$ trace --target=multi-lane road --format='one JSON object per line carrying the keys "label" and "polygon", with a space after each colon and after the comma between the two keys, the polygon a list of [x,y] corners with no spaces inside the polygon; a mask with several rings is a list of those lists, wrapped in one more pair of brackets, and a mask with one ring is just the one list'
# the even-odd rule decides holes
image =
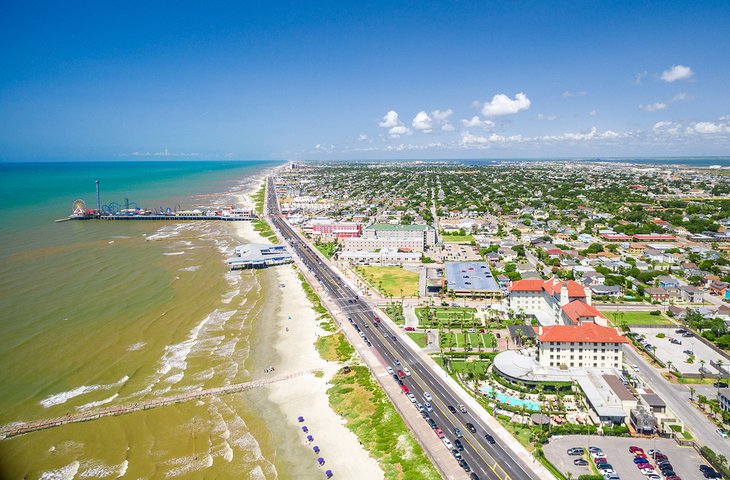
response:
{"label": "multi-lane road", "polygon": [[[394,331],[386,323],[376,321],[377,312],[363,299],[359,299],[357,295],[298,235],[281,216],[272,180],[268,178],[267,215],[277,230],[289,243],[299,257],[331,299],[337,304],[352,324],[351,328],[357,325],[367,338],[376,357],[386,366],[390,366],[397,371],[406,367],[412,374],[404,378],[403,382],[420,403],[425,403],[425,393],[430,393],[433,410],[427,414],[453,443],[456,438],[453,430],[458,427],[463,433],[461,440],[465,449],[460,453],[472,472],[481,479],[502,480],[523,480],[539,478],[516,453],[501,444],[499,438],[479,417],[468,412],[451,412],[449,406],[455,407],[461,403],[458,395],[452,387],[439,378],[407,344],[399,340],[399,332]],[[488,434],[497,439],[495,443],[490,443],[484,435]],[[476,433],[470,432],[465,423],[475,425]],[[397,381],[387,377],[384,381]],[[414,405],[414,414],[418,414]]]}

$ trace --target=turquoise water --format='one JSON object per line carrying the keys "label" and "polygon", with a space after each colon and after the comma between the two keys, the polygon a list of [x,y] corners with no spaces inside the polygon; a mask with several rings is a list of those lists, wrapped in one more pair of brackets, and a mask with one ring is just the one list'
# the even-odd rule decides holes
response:
{"label": "turquoise water", "polygon": [[[500,392],[496,392],[496,397],[497,401],[501,403],[521,408],[524,406],[527,410],[538,411],[540,410],[540,404],[537,402],[522,399],[506,395]],[[480,388],[481,393],[486,396],[491,395],[492,387],[488,386],[484,386]]]}

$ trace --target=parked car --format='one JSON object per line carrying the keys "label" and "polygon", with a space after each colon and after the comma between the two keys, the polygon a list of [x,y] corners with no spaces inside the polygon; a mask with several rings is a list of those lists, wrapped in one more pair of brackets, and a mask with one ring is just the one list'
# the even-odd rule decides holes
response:
{"label": "parked car", "polygon": [[464,449],[462,442],[458,439],[457,438],[454,442],[453,441],[454,445],[458,450],[463,451]]}
{"label": "parked car", "polygon": [[716,382],[712,385],[716,388],[728,388],[728,383],[720,381],[718,382]]}
{"label": "parked car", "polygon": [[427,402],[431,402],[432,400],[432,398],[429,392],[424,392],[423,396],[424,398]]}
{"label": "parked car", "polygon": [[632,446],[629,447],[629,452],[631,453],[635,453],[638,451],[643,452],[643,449],[637,446],[632,445]]}
{"label": "parked car", "polygon": [[582,455],[586,452],[585,451],[582,447],[572,447],[567,450],[567,454],[570,455]]}
{"label": "parked car", "polygon": [[454,429],[454,433],[457,438],[462,438],[463,436],[463,434],[459,427],[455,427]]}
{"label": "parked car", "polygon": [[442,440],[443,444],[450,450],[454,447],[449,439],[444,437]]}
{"label": "parked car", "polygon": [[590,463],[588,461],[582,458],[578,458],[573,461],[574,465],[579,466],[586,466]]}
{"label": "parked car", "polygon": [[424,402],[424,404],[423,404],[425,408],[428,412],[432,412],[433,410],[433,409],[432,405],[428,402]]}
{"label": "parked car", "polygon": [[723,438],[727,438],[728,436],[728,432],[725,430],[721,428],[718,428],[716,431],[719,436]]}
{"label": "parked car", "polygon": [[406,376],[411,376],[411,373],[409,369],[405,367],[403,368],[403,372],[404,372]]}
{"label": "parked car", "polygon": [[434,431],[436,434],[438,438],[444,438],[445,435],[441,429],[437,427],[437,428],[434,429]]}

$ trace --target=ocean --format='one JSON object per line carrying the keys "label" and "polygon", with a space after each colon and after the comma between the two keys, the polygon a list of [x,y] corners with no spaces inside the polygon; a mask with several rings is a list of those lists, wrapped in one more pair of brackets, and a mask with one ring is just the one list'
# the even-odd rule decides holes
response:
{"label": "ocean", "polygon": [[[69,214],[74,200],[83,198],[91,209],[96,205],[94,180],[100,179],[102,204],[131,202],[146,208],[190,208],[234,204],[236,195],[251,189],[276,162],[131,162],[0,164],[0,198],[4,207],[0,236],[0,424],[55,417],[104,406],[121,405],[172,394],[251,380],[270,359],[266,350],[267,316],[282,299],[272,271],[228,271],[223,260],[239,242],[229,222],[116,222],[82,221],[53,222]],[[125,415],[58,427],[0,441],[0,478],[276,478],[309,478],[321,472],[302,470],[294,477],[296,455],[281,455],[282,448],[305,448],[283,433],[287,427],[276,419],[277,411],[260,393],[249,391],[239,394],[207,398]]]}

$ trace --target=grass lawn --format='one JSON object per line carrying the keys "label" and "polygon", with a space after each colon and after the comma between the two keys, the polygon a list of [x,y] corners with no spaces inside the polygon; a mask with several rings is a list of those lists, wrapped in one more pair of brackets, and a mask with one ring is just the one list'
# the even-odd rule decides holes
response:
{"label": "grass lawn", "polygon": [[472,326],[479,322],[475,320],[476,309],[468,307],[440,307],[432,308],[420,307],[415,309],[416,316],[419,320],[419,326],[426,327],[452,324],[452,326],[460,326],[464,324]]}
{"label": "grass lawn", "polygon": [[373,286],[379,290],[384,296],[397,297],[401,297],[401,291],[404,296],[418,296],[419,277],[418,273],[405,270],[401,267],[362,266],[355,269]]}
{"label": "grass lawn", "polygon": [[407,334],[418,346],[422,348],[426,346],[427,344],[427,336],[425,333],[419,332],[407,332]]}
{"label": "grass lawn", "polygon": [[314,245],[323,255],[329,259],[331,259],[337,247],[337,242],[331,242],[329,243],[315,243]]}
{"label": "grass lawn", "polygon": [[254,230],[269,241],[274,244],[278,244],[278,239],[274,232],[271,228],[269,224],[264,220],[257,220],[253,222]]}
{"label": "grass lawn", "polygon": [[332,387],[327,391],[330,405],[334,411],[346,419],[346,425],[358,438],[364,447],[383,469],[385,478],[391,480],[439,480],[440,476],[393,406],[365,366],[354,366],[349,373],[337,373],[331,381]]}
{"label": "grass lawn", "polygon": [[314,343],[319,353],[322,358],[329,361],[344,362],[348,361],[354,353],[354,349],[342,333],[338,333],[321,337]]}
{"label": "grass lawn", "polygon": [[465,235],[453,234],[441,234],[440,238],[442,242],[467,244],[471,244],[474,240],[473,236],[469,234]]}
{"label": "grass lawn", "polygon": [[470,347],[476,350],[481,346],[482,349],[490,348],[494,345],[495,341],[494,337],[490,334],[484,333],[486,334],[453,333],[443,333],[440,337],[440,341],[443,348],[448,348],[450,342],[454,343],[454,348],[465,348]]}
{"label": "grass lawn", "polygon": [[254,200],[255,204],[255,210],[259,215],[263,215],[265,200],[265,191],[266,189],[265,184],[262,184],[258,191],[252,195],[252,199]]}
{"label": "grass lawn", "polygon": [[530,451],[532,451],[534,446],[530,443],[531,431],[529,427],[525,427],[519,424],[512,423],[508,420],[504,418],[500,414],[497,417],[501,424],[515,437]]}
{"label": "grass lawn", "polygon": [[642,311],[617,312],[613,311],[603,311],[602,313],[613,323],[618,326],[623,322],[625,322],[630,325],[635,324],[649,324],[672,325],[675,324],[666,317],[662,315],[651,315],[650,312]]}

